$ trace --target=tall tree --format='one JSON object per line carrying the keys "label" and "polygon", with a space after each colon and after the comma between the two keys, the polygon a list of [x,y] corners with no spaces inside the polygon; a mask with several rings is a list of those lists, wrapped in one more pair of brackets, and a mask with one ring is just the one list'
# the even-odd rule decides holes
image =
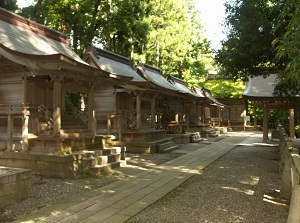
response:
{"label": "tall tree", "polygon": [[163,69],[165,73],[178,74],[182,78],[183,68],[187,52],[191,51],[191,45],[192,35],[189,34],[193,33],[187,5],[187,1],[183,1],[167,0],[162,3],[158,0],[154,0],[150,2],[151,10],[147,19],[150,29],[149,37],[146,47],[146,58],[147,62]]}
{"label": "tall tree", "polygon": [[17,4],[17,0],[1,0],[0,3],[0,7],[5,9],[9,11],[13,11],[13,12],[17,10],[18,8]]}
{"label": "tall tree", "polygon": [[194,0],[168,0],[164,1],[154,0],[92,0],[88,1],[84,0],[36,0],[36,4],[31,7],[23,9],[21,13],[25,16],[56,30],[69,34],[72,41],[72,47],[81,56],[87,44],[92,43],[103,48],[122,55],[131,58],[135,61],[142,61],[151,65],[161,68],[165,74],[171,74],[190,81],[188,83],[197,83],[199,76],[206,72],[206,67],[202,60],[209,57],[209,42],[203,37],[201,23],[199,19],[199,12],[195,10]]}
{"label": "tall tree", "polygon": [[240,78],[244,78],[248,76],[265,75],[269,73],[279,65],[276,63],[274,49],[272,44],[277,35],[274,30],[275,23],[277,19],[277,13],[274,9],[274,5],[272,1],[268,0],[229,0],[225,3],[227,16],[225,24],[228,30],[227,37],[228,39],[222,42],[222,48],[217,52],[216,59],[221,68],[221,74],[237,79]]}
{"label": "tall tree", "polygon": [[82,0],[37,0],[35,5],[22,10],[21,15],[23,15],[46,26],[70,35],[72,42],[72,46],[76,52],[81,56],[85,48],[88,43],[92,42],[96,35],[98,35],[105,23],[106,18],[103,12],[108,6],[107,0],[103,1],[99,0],[92,0],[88,1]]}
{"label": "tall tree", "polygon": [[[276,5],[280,12],[279,19],[276,29],[284,30],[284,34],[277,39],[278,45],[276,48],[276,55],[278,59],[285,62],[283,71],[281,75],[282,89],[285,81],[286,82],[295,86],[295,89],[299,89],[300,81],[300,40],[300,32],[299,28],[300,20],[300,8],[299,1],[295,0],[280,0]],[[291,87],[286,89],[291,90]]]}
{"label": "tall tree", "polygon": [[146,14],[147,1],[145,0],[135,1],[137,0],[120,0],[116,1],[113,1],[111,9],[111,20],[109,28],[107,31],[109,32],[108,41],[105,48],[114,52],[131,58],[132,59],[137,59],[137,54],[143,54],[143,47],[147,40],[149,26],[144,19]]}

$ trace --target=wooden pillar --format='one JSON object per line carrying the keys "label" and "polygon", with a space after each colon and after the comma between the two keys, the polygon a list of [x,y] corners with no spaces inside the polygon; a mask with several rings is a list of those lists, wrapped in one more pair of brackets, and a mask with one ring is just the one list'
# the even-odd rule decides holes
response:
{"label": "wooden pillar", "polygon": [[141,114],[142,116],[141,111],[141,96],[139,92],[137,93],[136,94],[136,128],[138,131],[141,127],[141,117],[142,119]]}
{"label": "wooden pillar", "polygon": [[[29,113],[27,109],[28,99],[28,81],[26,77],[24,77],[23,80],[23,99],[22,105],[23,103],[22,111],[23,115],[22,120],[22,132],[21,136],[22,140],[22,151],[24,152],[28,150],[28,133],[29,117]],[[38,119],[35,121],[36,123],[34,132],[37,132],[37,127]],[[33,119],[32,122],[34,121]],[[13,120],[12,121],[13,123]]]}
{"label": "wooden pillar", "polygon": [[215,127],[215,122],[212,121],[213,117],[213,108],[210,107],[209,109],[210,115],[209,119],[210,117],[210,122],[211,126]]}
{"label": "wooden pillar", "polygon": [[267,102],[264,102],[263,107],[263,142],[267,142],[268,138],[268,106]]}
{"label": "wooden pillar", "polygon": [[23,77],[23,85],[22,83],[23,89],[23,95],[22,102],[25,106],[28,102],[28,81],[26,77],[27,76]]}
{"label": "wooden pillar", "polygon": [[198,108],[199,104],[197,102],[196,105],[196,116],[197,120],[196,118],[197,122],[196,124],[200,123],[198,122],[199,120],[199,106]]}
{"label": "wooden pillar", "polygon": [[219,126],[222,126],[221,123],[222,114],[221,116],[222,108],[220,107],[218,107],[218,111],[219,117],[218,116],[219,120]]}
{"label": "wooden pillar", "polygon": [[245,101],[245,105],[244,110],[246,111],[245,115],[248,115],[249,113],[248,109],[249,105],[247,98]]}
{"label": "wooden pillar", "polygon": [[186,105],[185,114],[186,128],[187,133],[189,130],[189,124],[190,120],[189,119],[189,115],[188,111],[191,109],[188,109],[192,106],[191,105],[190,103],[187,107]]}
{"label": "wooden pillar", "polygon": [[7,125],[7,149],[8,151],[12,151],[13,149],[12,145],[13,145],[12,137],[13,131],[13,119],[11,114],[8,114]]}
{"label": "wooden pillar", "polygon": [[[118,137],[118,141],[122,141],[122,127],[123,129],[122,122],[122,118],[120,113],[121,105],[121,101],[122,99],[118,93],[116,89],[114,89],[114,110],[115,114],[113,115],[116,115],[115,120],[115,128],[117,131]],[[122,151],[123,149],[125,153],[125,151],[122,146]],[[131,105],[128,106],[131,107]],[[96,121],[96,116],[95,119]],[[131,103],[130,101],[129,103]]]}
{"label": "wooden pillar", "polygon": [[295,130],[294,121],[295,123],[294,114],[294,109],[289,109],[289,120],[290,134],[290,138],[295,138]]}
{"label": "wooden pillar", "polygon": [[111,119],[109,114],[107,117],[107,135],[111,135]]}
{"label": "wooden pillar", "polygon": [[231,122],[230,124],[231,118],[231,108],[230,106],[228,113],[229,113],[228,116],[228,122],[227,120],[228,126],[231,126]]}
{"label": "wooden pillar", "polygon": [[176,107],[175,116],[175,120],[178,124],[179,120],[179,116],[178,111],[179,110],[178,105],[178,98],[176,98]]}
{"label": "wooden pillar", "polygon": [[27,110],[27,107],[23,108],[23,116],[22,133],[22,151],[25,152],[28,150],[28,128],[29,120],[29,116],[28,116],[29,114]]}
{"label": "wooden pillar", "polygon": [[93,131],[95,134],[96,129],[95,128],[95,119],[94,102],[94,87],[93,85],[90,89],[90,91],[88,95],[88,127],[89,131]]}
{"label": "wooden pillar", "polygon": [[151,100],[151,128],[155,128],[156,117],[155,116],[155,108],[156,110],[155,106],[156,108],[155,104],[156,100],[154,96]]}
{"label": "wooden pillar", "polygon": [[53,131],[54,135],[59,134],[60,134],[61,124],[61,97],[62,91],[61,82],[63,79],[63,77],[55,76],[53,79],[54,83],[53,98]]}
{"label": "wooden pillar", "polygon": [[254,127],[257,127],[257,107],[255,101],[254,103],[254,108],[253,106],[254,110]]}
{"label": "wooden pillar", "polygon": [[50,99],[49,101],[50,97],[49,99],[50,95],[50,92],[49,87],[48,85],[47,88],[45,90],[45,104],[44,104],[47,109],[49,109],[50,105],[50,101],[49,103]]}

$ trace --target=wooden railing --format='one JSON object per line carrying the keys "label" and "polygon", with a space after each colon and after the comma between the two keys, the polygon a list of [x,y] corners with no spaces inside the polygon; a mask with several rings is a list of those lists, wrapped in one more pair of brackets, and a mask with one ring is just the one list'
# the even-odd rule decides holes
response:
{"label": "wooden railing", "polygon": [[22,150],[24,151],[28,149],[28,138],[27,140],[28,134],[28,122],[29,118],[28,117],[30,113],[29,112],[29,108],[27,105],[21,104],[0,104],[0,117],[3,118],[7,118],[7,127],[6,125],[7,132],[6,136],[7,146],[7,150],[10,151],[14,150],[13,137],[13,135],[17,135],[18,133],[14,131],[14,119],[16,118],[21,119],[19,118],[23,119],[21,128],[20,132],[22,145]]}
{"label": "wooden railing", "polygon": [[87,125],[88,125],[88,119],[87,110],[83,111],[80,110],[74,107],[73,109],[72,107],[72,113],[78,117],[81,121]]}
{"label": "wooden railing", "polygon": [[53,114],[43,105],[39,105],[38,108],[39,113],[41,114],[44,119],[51,128],[53,127]]}
{"label": "wooden railing", "polygon": [[121,119],[125,119],[126,121],[127,128],[136,128],[137,120],[136,121],[136,116],[131,112],[127,110],[121,110],[123,111],[119,111],[118,110],[117,115],[118,113]]}
{"label": "wooden railing", "polygon": [[24,110],[28,109],[28,106],[26,106],[22,104],[0,104],[0,114],[4,115],[8,115],[21,114],[25,111]]}

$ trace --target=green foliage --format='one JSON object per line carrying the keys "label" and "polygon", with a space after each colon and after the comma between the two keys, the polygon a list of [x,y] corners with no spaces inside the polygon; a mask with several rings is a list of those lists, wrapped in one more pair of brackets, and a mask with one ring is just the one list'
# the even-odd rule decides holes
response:
{"label": "green foliage", "polygon": [[5,9],[9,11],[13,11],[13,12],[17,10],[18,8],[17,4],[17,0],[1,0],[0,3],[0,7]]}
{"label": "green foliage", "polygon": [[236,79],[240,78],[245,79],[249,76],[266,75],[279,65],[275,63],[275,55],[272,43],[278,34],[275,32],[274,28],[277,18],[277,12],[274,8],[273,2],[269,0],[229,0],[225,3],[227,16],[225,24],[228,30],[227,37],[228,39],[222,43],[222,49],[217,52],[216,60],[221,69],[221,74]]}
{"label": "green foliage", "polygon": [[184,61],[183,60],[187,52],[191,49],[189,43],[191,36],[188,34],[192,32],[189,22],[186,5],[180,3],[173,0],[167,0],[161,5],[159,0],[155,0],[150,2],[151,11],[148,16],[147,21],[151,26],[149,32],[149,39],[146,45],[146,62],[161,68],[166,73],[173,74],[175,70],[180,70],[182,65]]}
{"label": "green foliage", "polygon": [[299,1],[295,0],[282,0],[277,2],[277,6],[280,10],[279,21],[276,27],[277,31],[279,28],[280,30],[284,29],[284,33],[277,39],[278,45],[276,48],[276,55],[277,59],[285,61],[284,67],[284,71],[281,76],[281,81],[293,84],[299,88],[300,80],[300,76],[299,72],[300,68],[300,41],[299,43],[300,35],[299,25],[300,21],[300,10]]}
{"label": "green foliage", "polygon": [[36,0],[34,5],[21,10],[20,14],[51,28],[70,35],[71,43],[74,50],[82,57],[88,42],[97,46],[121,55],[132,58],[134,62],[140,61],[162,69],[164,74],[168,75],[170,74],[186,80],[191,84],[197,84],[201,78],[209,69],[213,69],[213,59],[209,47],[209,41],[204,38],[202,34],[202,28],[199,13],[195,8],[193,0],[168,0],[164,1],[156,0],[108,0],[104,1],[94,0]]}
{"label": "green foliage", "polygon": [[213,79],[215,80],[210,80],[205,82],[203,86],[211,91],[213,96],[216,98],[241,98],[245,88],[243,81],[239,80],[235,81],[229,80],[225,80]]}

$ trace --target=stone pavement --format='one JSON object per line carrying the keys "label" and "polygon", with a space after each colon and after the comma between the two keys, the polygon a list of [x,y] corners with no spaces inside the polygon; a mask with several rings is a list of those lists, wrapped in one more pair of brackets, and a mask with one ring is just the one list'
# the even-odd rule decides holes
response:
{"label": "stone pavement", "polygon": [[88,222],[86,223],[98,222],[113,223],[124,222],[161,198],[180,185],[192,176],[198,173],[207,166],[238,145],[243,144],[254,144],[262,145],[262,132],[242,132],[240,133],[228,133],[228,137],[224,139],[199,148],[195,151],[191,152],[151,169],[142,169],[126,167],[118,169],[130,177],[86,193],[75,198],[70,199],[61,203],[38,211],[37,213],[27,216],[19,222]]}

